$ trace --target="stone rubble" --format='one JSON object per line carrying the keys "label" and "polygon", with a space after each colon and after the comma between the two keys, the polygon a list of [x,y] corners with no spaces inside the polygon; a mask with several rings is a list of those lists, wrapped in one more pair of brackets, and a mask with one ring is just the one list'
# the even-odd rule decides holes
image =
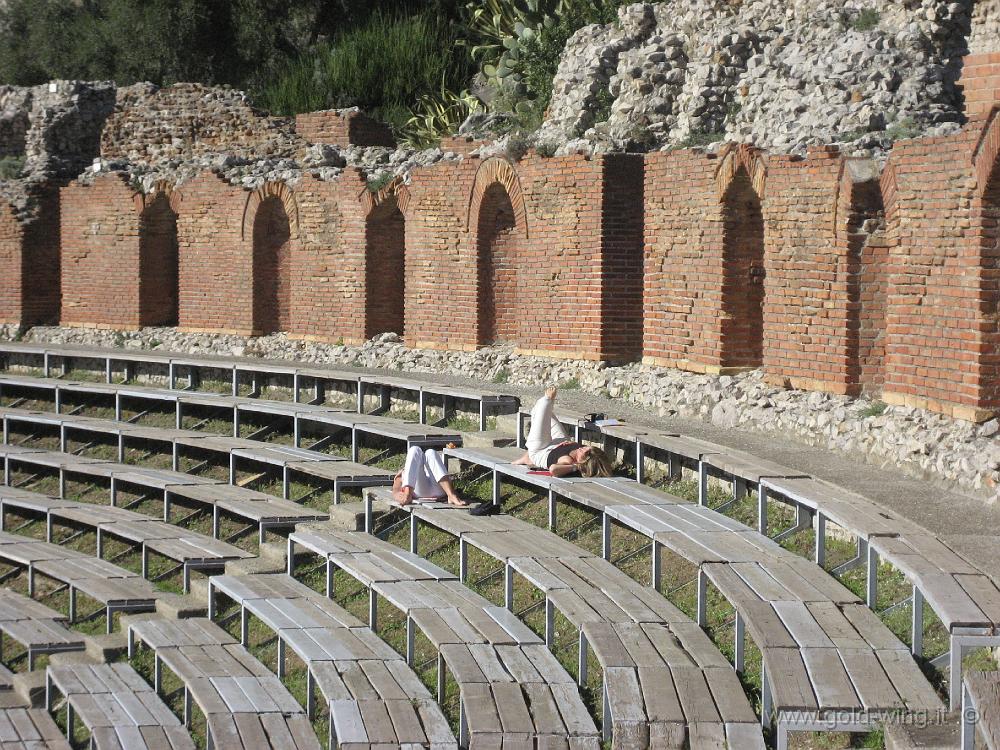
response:
{"label": "stone rubble", "polygon": [[674,0],[658,3],[639,3],[620,8],[618,24],[580,28],[567,43],[556,76],[547,118],[534,140],[559,146],[557,153],[703,145],[726,140],[749,143],[780,153],[802,153],[808,145],[839,142],[852,154],[883,157],[895,139],[920,135],[944,135],[957,129],[962,118],[961,96],[956,84],[967,48],[970,23],[968,4],[941,0],[750,0]]}
{"label": "stone rubble", "polygon": [[888,406],[867,399],[784,389],[766,384],[759,370],[732,376],[708,376],[634,363],[620,367],[598,362],[568,361],[518,355],[509,347],[490,347],[467,353],[406,348],[396,334],[383,334],[357,347],[293,340],[282,334],[256,338],[216,334],[187,333],[171,328],[150,328],[124,332],[39,326],[22,333],[10,325],[0,328],[0,340],[164,350],[206,355],[247,356],[473,378],[502,391],[504,384],[526,386],[561,384],[614,399],[652,414],[702,419],[724,428],[737,428],[796,438],[807,444],[865,457],[870,463],[895,466],[920,477],[951,483],[990,497],[991,503],[1000,498],[1000,419],[977,425],[919,409]]}

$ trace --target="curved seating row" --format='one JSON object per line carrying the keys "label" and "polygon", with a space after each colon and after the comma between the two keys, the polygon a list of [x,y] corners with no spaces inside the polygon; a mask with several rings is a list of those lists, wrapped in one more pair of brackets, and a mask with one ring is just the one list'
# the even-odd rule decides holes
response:
{"label": "curved seating row", "polygon": [[341,490],[347,487],[377,486],[391,483],[392,474],[386,470],[362,465],[334,455],[285,445],[187,430],[152,427],[137,423],[93,418],[77,415],[67,416],[38,411],[0,408],[0,419],[3,425],[3,443],[9,443],[12,428],[54,431],[58,434],[61,452],[66,452],[70,436],[100,436],[113,438],[117,444],[118,463],[125,463],[127,445],[165,445],[171,456],[173,471],[179,471],[181,455],[190,453],[219,455],[229,464],[229,484],[237,484],[237,468],[240,463],[252,464],[257,467],[274,467],[281,471],[284,499],[290,499],[290,485],[293,478],[304,477],[331,485],[334,502],[339,502]]}
{"label": "curved seating row", "polygon": [[982,739],[987,750],[1000,750],[1000,672],[973,671],[967,674],[964,679],[961,718],[961,750],[975,750],[977,734]]}
{"label": "curved seating row", "polygon": [[776,721],[779,749],[786,746],[788,732],[835,725],[847,730],[874,725],[887,715],[902,710],[935,710],[941,703],[904,646],[855,596],[816,565],[788,551],[771,540],[721,514],[626,479],[561,479],[531,474],[510,463],[520,453],[517,449],[447,450],[448,456],[492,470],[497,498],[501,477],[524,480],[547,491],[554,510],[556,496],[599,512],[602,520],[604,558],[610,558],[612,528],[615,522],[652,540],[652,582],[658,589],[663,548],[698,566],[697,623],[706,626],[706,586],[710,580],[736,610],[736,669],[742,671],[745,633],[749,634],[761,652],[763,663],[763,719]]}
{"label": "curved seating row", "polygon": [[46,671],[46,708],[50,713],[57,709],[58,695],[63,695],[66,709],[66,734],[68,738],[74,737],[77,717],[90,733],[91,746],[99,750],[194,750],[194,743],[184,726],[160,698],[129,665],[118,664],[77,664],[55,667],[49,666]]}
{"label": "curved seating row", "polygon": [[257,528],[261,542],[267,529],[292,527],[297,523],[327,518],[325,514],[267,494],[229,485],[220,481],[168,470],[150,469],[53,451],[18,446],[2,445],[0,449],[0,458],[4,463],[4,483],[10,485],[13,472],[18,469],[33,473],[55,472],[59,478],[59,497],[65,498],[68,477],[82,477],[91,482],[107,482],[110,506],[117,507],[119,492],[132,486],[163,497],[163,520],[169,524],[173,502],[179,499],[208,507],[213,515],[213,535],[218,538],[221,512],[230,514]]}
{"label": "curved seating row", "polygon": [[[708,740],[741,748],[764,748],[758,721],[737,677],[727,661],[703,631],[664,597],[650,597],[647,589],[606,560],[593,555],[554,534],[507,515],[476,517],[445,503],[418,502],[402,508],[410,514],[410,541],[412,553],[418,553],[420,522],[458,539],[459,580],[466,580],[468,547],[475,547],[504,566],[505,606],[513,610],[513,575],[518,573],[544,594],[546,599],[546,644],[553,646],[553,610],[559,610],[580,633],[578,675],[582,685],[587,679],[587,647],[592,647],[603,674],[604,737],[618,747],[686,747],[699,747]],[[366,493],[384,504],[399,508],[389,491],[377,489]]]}
{"label": "curved seating row", "polygon": [[[840,572],[855,564],[865,565],[867,582],[866,603],[873,608],[877,597],[877,566],[880,558],[901,572],[912,585],[911,653],[923,655],[923,605],[926,601],[949,633],[949,708],[957,709],[961,694],[962,657],[968,648],[1000,646],[1000,583],[992,576],[967,561],[926,529],[864,496],[779,463],[707,441],[624,425],[602,427],[586,420],[584,415],[564,413],[561,418],[579,432],[594,433],[632,446],[638,481],[643,482],[646,456],[651,448],[666,455],[672,476],[683,462],[697,471],[700,504],[707,505],[708,480],[711,475],[730,480],[736,497],[751,488],[757,491],[758,531],[768,533],[768,500],[791,504],[797,511],[796,526],[781,533],[780,537],[808,527],[815,530],[815,563],[826,565],[826,523],[832,522],[858,539],[859,556],[833,572]],[[521,443],[528,414],[521,409]]]}
{"label": "curved seating row", "polygon": [[541,639],[504,608],[496,607],[458,582],[455,576],[425,560],[367,534],[324,527],[295,530],[288,540],[288,573],[293,576],[297,549],[319,556],[326,564],[328,594],[332,594],[333,569],[341,569],[369,590],[370,628],[377,629],[378,600],[382,598],[406,616],[407,663],[413,664],[415,630],[421,631],[438,653],[438,700],[444,700],[446,667],[460,686],[460,720],[459,743],[461,747],[547,742],[567,740],[576,747],[598,748],[598,730],[582,701],[574,682],[550,653]]}
{"label": "curved seating row", "polygon": [[19,706],[0,707],[0,750],[71,750],[71,746],[63,737],[58,727],[48,713],[42,709]]}
{"label": "curved seating row", "polygon": [[317,687],[325,698],[330,717],[329,747],[392,745],[427,748],[456,747],[455,739],[439,706],[410,667],[363,623],[337,604],[284,574],[262,574],[243,576],[218,575],[209,582],[209,619],[216,617],[219,596],[231,600],[239,607],[243,646],[248,644],[248,615],[253,615],[278,637],[278,678],[284,675],[286,649],[291,649],[307,668],[306,702],[309,718],[315,716],[315,696]]}
{"label": "curved seating row", "polygon": [[175,427],[182,428],[186,407],[198,407],[229,415],[233,425],[233,436],[239,437],[243,414],[265,419],[286,419],[292,423],[296,447],[300,444],[301,428],[307,424],[330,433],[341,432],[351,435],[352,460],[358,461],[364,437],[368,435],[404,443],[408,446],[442,447],[449,443],[461,444],[463,436],[457,431],[431,425],[423,425],[374,414],[362,414],[334,409],[319,405],[227,396],[216,394],[132,385],[121,385],[2,375],[0,379],[0,395],[8,397],[13,394],[25,399],[24,394],[41,394],[54,403],[56,413],[61,412],[63,401],[68,397],[103,399],[115,409],[115,419],[121,420],[125,402],[165,405],[175,410]]}
{"label": "curved seating row", "polygon": [[303,710],[277,677],[226,632],[207,619],[193,618],[175,621],[156,619],[132,621],[128,627],[128,651],[130,660],[135,658],[139,644],[152,650],[154,662],[153,690],[162,693],[162,667],[166,666],[183,684],[183,723],[189,727],[192,721],[192,702],[198,706],[206,720],[206,733],[214,750],[237,750],[273,747],[291,750],[319,750],[318,740]]}
{"label": "curved seating row", "polygon": [[26,650],[28,670],[34,670],[36,657],[40,654],[50,654],[84,650],[85,642],[82,636],[67,629],[65,625],[67,618],[43,604],[9,589],[0,589],[0,634],[23,645]]}
{"label": "curved seating row", "polygon": [[33,359],[47,378],[58,361],[64,374],[68,369],[68,364],[74,360],[102,360],[106,382],[111,383],[115,364],[129,375],[136,363],[148,363],[166,368],[170,388],[176,387],[180,370],[187,370],[190,387],[198,383],[202,370],[227,372],[230,380],[232,396],[238,395],[240,381],[248,376],[255,385],[259,376],[282,376],[291,378],[295,402],[299,401],[303,381],[311,381],[320,395],[325,384],[332,383],[349,387],[356,392],[358,412],[364,411],[365,394],[374,390],[383,396],[387,390],[411,392],[417,395],[421,424],[427,421],[427,404],[429,399],[441,399],[446,415],[455,399],[478,403],[481,430],[486,430],[486,419],[489,413],[513,413],[520,406],[518,397],[489,390],[440,385],[435,383],[314,366],[304,367],[293,363],[234,357],[183,355],[177,353],[66,346],[57,347],[0,341],[0,356],[3,366],[7,368],[12,357]]}
{"label": "curved seating row", "polygon": [[111,537],[139,548],[142,562],[142,577],[147,579],[150,553],[158,554],[183,566],[184,591],[188,591],[191,571],[221,571],[228,561],[251,557],[250,553],[225,542],[118,507],[103,506],[52,497],[8,486],[0,486],[0,531],[6,527],[6,515],[11,512],[24,516],[43,516],[46,523],[46,541],[52,542],[54,528],[58,523],[72,527],[83,526],[94,530],[97,540],[96,557],[102,558],[105,538]]}
{"label": "curved seating row", "polygon": [[[644,454],[651,448],[666,452],[675,464],[682,460],[694,465],[699,473],[700,498],[707,503],[707,478],[712,474],[730,476],[737,494],[749,485],[757,484],[762,529],[767,529],[766,513],[768,497],[794,504],[803,511],[801,518],[817,526],[817,559],[823,563],[823,526],[827,519],[856,534],[860,540],[861,561],[869,564],[869,600],[873,602],[877,582],[873,565],[881,558],[901,569],[914,582],[914,602],[919,605],[926,600],[950,630],[952,671],[951,696],[953,704],[960,687],[958,676],[962,651],[968,646],[991,645],[1000,639],[997,612],[997,588],[993,580],[912,523],[901,535],[893,513],[887,515],[868,499],[782,466],[702,441],[623,426],[601,428],[605,438],[633,443],[641,479]],[[913,652],[920,653],[919,633],[923,629],[914,617]],[[584,429],[593,429],[593,425],[578,423]],[[923,612],[921,606],[914,606],[914,613]]]}
{"label": "curved seating row", "polygon": [[0,562],[27,570],[28,596],[35,596],[35,576],[39,574],[68,586],[69,606],[68,620],[71,624],[76,621],[76,605],[77,591],[101,603],[106,613],[108,634],[113,630],[113,614],[117,612],[147,612],[154,609],[158,595],[152,584],[138,575],[107,562],[61,546],[0,531]]}

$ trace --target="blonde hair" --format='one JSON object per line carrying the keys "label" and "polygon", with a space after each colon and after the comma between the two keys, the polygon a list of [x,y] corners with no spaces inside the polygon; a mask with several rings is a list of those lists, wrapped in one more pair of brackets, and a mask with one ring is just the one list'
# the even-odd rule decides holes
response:
{"label": "blonde hair", "polygon": [[595,447],[589,451],[587,455],[579,464],[579,468],[580,472],[583,477],[611,477],[614,467],[612,460],[603,449]]}

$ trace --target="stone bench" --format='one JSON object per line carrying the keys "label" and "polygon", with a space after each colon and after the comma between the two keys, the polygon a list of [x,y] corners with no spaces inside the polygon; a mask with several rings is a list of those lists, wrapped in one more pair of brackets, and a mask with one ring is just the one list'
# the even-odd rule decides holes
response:
{"label": "stone bench", "polygon": [[97,559],[71,549],[41,541],[0,532],[0,561],[27,570],[28,594],[33,597],[35,592],[35,576],[39,574],[66,585],[69,592],[69,607],[68,622],[76,622],[76,600],[78,591],[100,603],[105,611],[108,633],[112,632],[114,612],[147,612],[153,610],[158,596],[151,583],[137,575],[106,561]]}
{"label": "stone bench", "polygon": [[341,569],[369,590],[369,626],[376,629],[379,597],[406,615],[407,662],[413,664],[414,632],[421,631],[438,653],[438,699],[443,701],[446,667],[458,683],[460,694],[460,722],[459,745],[534,742],[557,738],[579,747],[598,748],[598,732],[572,680],[547,649],[542,640],[504,608],[494,606],[466,588],[453,575],[426,560],[362,532],[346,532],[327,527],[298,530],[289,536],[289,575],[293,573],[297,548],[318,556],[326,563],[328,594],[332,592],[332,570]]}
{"label": "stone bench", "polygon": [[205,505],[213,513],[213,535],[219,537],[220,513],[226,512],[257,528],[262,542],[265,531],[272,528],[291,528],[298,523],[327,518],[327,515],[271,495],[228,485],[218,481],[167,470],[146,469],[132,465],[86,458],[63,453],[12,446],[0,446],[0,459],[4,461],[5,481],[9,486],[13,468],[22,467],[29,471],[48,470],[59,474],[60,498],[65,497],[67,477],[82,477],[91,482],[108,482],[110,506],[116,507],[119,493],[123,488],[133,486],[162,497],[164,503],[163,522],[170,522],[172,504],[178,498]]}
{"label": "stone bench", "polygon": [[58,361],[62,363],[61,371],[64,375],[73,359],[102,361],[106,383],[111,383],[115,364],[130,377],[137,362],[165,367],[170,388],[176,388],[179,369],[189,370],[188,387],[193,390],[200,381],[203,370],[227,372],[233,397],[239,394],[239,381],[250,378],[253,392],[259,392],[258,377],[279,375],[291,379],[295,402],[300,402],[303,379],[313,380],[317,399],[321,398],[325,384],[333,383],[356,391],[357,411],[363,412],[365,393],[376,389],[384,398],[390,391],[406,391],[417,395],[421,423],[427,423],[427,398],[441,399],[446,417],[456,400],[469,401],[477,405],[481,430],[485,430],[487,417],[491,412],[504,414],[516,411],[520,402],[517,397],[486,389],[446,386],[435,383],[388,376],[362,374],[313,365],[303,366],[292,363],[241,358],[202,356],[82,347],[40,347],[4,341],[0,346],[0,356],[5,362],[10,356],[35,357],[44,375],[49,377]]}
{"label": "stone bench", "polygon": [[[867,712],[870,717],[899,710],[937,709],[940,702],[903,644],[851,593],[820,568],[738,522],[712,510],[625,479],[563,480],[524,474],[521,467],[504,463],[511,453],[462,449],[449,451],[447,455],[491,469],[494,476],[517,480],[528,475],[536,486],[545,485],[552,501],[556,495],[601,514],[604,557],[610,558],[612,528],[615,522],[651,540],[654,587],[659,588],[661,552],[665,548],[698,567],[697,622],[706,626],[707,584],[710,580],[736,610],[735,667],[742,672],[747,631],[762,653],[764,673],[763,720],[776,719],[779,748],[786,745],[788,731],[820,728],[825,720],[829,728],[845,716]],[[839,726],[846,731],[858,731],[863,723],[849,720]]]}
{"label": "stone bench", "polygon": [[252,615],[275,633],[278,640],[278,678],[283,677],[286,649],[291,649],[307,669],[306,706],[309,717],[314,717],[316,688],[325,696],[331,719],[330,747],[387,744],[440,749],[456,747],[455,739],[442,712],[424,685],[403,659],[359,620],[338,605],[288,576],[271,574],[234,577],[227,575],[214,577],[210,583],[209,618],[216,616],[218,596],[225,596],[239,607],[244,647],[248,639],[247,616]]}
{"label": "stone bench", "polygon": [[58,727],[50,715],[44,709],[21,707],[2,707],[0,711],[0,747],[4,750],[71,750],[71,746],[63,737]]}
{"label": "stone bench", "polygon": [[262,747],[279,747],[291,750],[319,750],[320,745],[305,713],[278,678],[226,632],[207,619],[194,618],[175,621],[158,619],[133,621],[128,625],[129,658],[134,659],[140,644],[152,650],[154,661],[153,689],[158,694],[162,694],[162,667],[167,667],[183,683],[184,709],[182,720],[189,727],[192,719],[191,704],[196,703],[206,720],[206,733],[212,747],[218,750],[255,750]]}
{"label": "stone bench", "polygon": [[[513,577],[516,572],[546,596],[545,640],[550,649],[554,644],[553,613],[557,609],[579,632],[579,684],[587,683],[587,649],[592,647],[603,674],[605,715],[604,738],[616,747],[684,747],[687,740],[695,747],[711,738],[730,747],[764,748],[758,721],[739,681],[728,662],[700,628],[663,597],[650,597],[647,589],[612,564],[547,531],[506,515],[479,518],[445,503],[419,502],[401,508],[410,514],[410,552],[418,553],[420,522],[458,539],[459,580],[466,580],[468,547],[473,547],[500,562],[504,568],[505,606],[513,612]],[[370,489],[366,495],[392,508],[400,508],[386,489]]]}
{"label": "stone bench", "polygon": [[73,527],[83,526],[94,531],[97,538],[97,558],[103,557],[104,541],[109,536],[140,548],[142,560],[142,577],[147,578],[149,553],[155,553],[183,565],[184,591],[188,590],[192,570],[221,571],[228,561],[249,558],[250,554],[228,543],[118,507],[102,506],[51,497],[17,488],[2,486],[0,490],[0,530],[6,527],[5,515],[11,511],[23,516],[40,515],[45,518],[47,541],[51,542],[55,525],[59,523]]}
{"label": "stone bench", "polygon": [[342,490],[348,487],[365,487],[391,484],[393,474],[385,470],[359,464],[338,456],[286,445],[185,430],[151,427],[139,424],[77,416],[67,416],[17,409],[0,409],[0,414],[4,427],[4,443],[9,442],[10,426],[20,424],[59,430],[61,450],[66,453],[69,433],[112,436],[118,443],[118,463],[125,463],[127,444],[136,443],[165,445],[171,453],[173,471],[180,469],[180,457],[185,451],[220,455],[229,465],[229,483],[237,484],[237,469],[239,462],[275,468],[281,472],[284,498],[290,499],[290,483],[295,476],[318,480],[331,485],[334,502],[339,502]]}
{"label": "stone bench", "polygon": [[186,729],[160,698],[132,668],[125,664],[77,664],[55,667],[50,665],[46,672],[46,707],[50,713],[56,709],[58,694],[65,699],[67,737],[74,737],[77,718],[82,722],[90,734],[92,746],[99,750],[193,750],[195,746]]}
{"label": "stone bench", "polygon": [[67,618],[39,602],[8,589],[0,589],[0,633],[23,646],[26,650],[28,671],[34,670],[36,657],[41,654],[50,654],[84,650],[86,644],[83,636],[67,629],[65,625]]}
{"label": "stone bench", "polygon": [[449,443],[462,444],[462,436],[458,431],[427,425],[421,425],[383,416],[348,412],[308,404],[226,396],[217,394],[161,389],[152,387],[115,385],[2,375],[0,379],[0,394],[7,395],[12,390],[43,394],[54,403],[54,409],[59,414],[65,395],[103,398],[114,405],[116,421],[122,419],[123,401],[151,402],[174,407],[176,428],[183,427],[184,407],[191,406],[211,409],[231,415],[234,436],[239,436],[241,416],[245,414],[263,415],[273,419],[285,419],[292,423],[296,447],[300,444],[301,426],[305,424],[320,425],[325,429],[350,433],[353,460],[357,461],[364,436],[371,435],[422,447],[443,447]]}

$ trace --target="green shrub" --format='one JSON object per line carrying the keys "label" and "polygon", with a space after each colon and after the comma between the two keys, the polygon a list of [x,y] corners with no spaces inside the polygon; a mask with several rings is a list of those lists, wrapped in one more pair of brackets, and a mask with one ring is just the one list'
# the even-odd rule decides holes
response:
{"label": "green shrub", "polygon": [[394,176],[391,172],[386,172],[376,177],[368,177],[366,181],[366,185],[369,192],[373,193],[377,193],[389,184],[392,180]]}
{"label": "green shrub", "polygon": [[861,417],[865,418],[870,417],[875,417],[883,415],[887,409],[887,404],[881,401],[874,401],[860,412]]}
{"label": "green shrub", "polygon": [[686,138],[677,144],[677,148],[686,148],[703,147],[724,140],[726,136],[724,132],[706,132],[698,130],[692,130]]}
{"label": "green shrub", "polygon": [[866,8],[850,21],[850,28],[860,32],[866,32],[875,29],[879,24],[881,19],[879,11],[874,9]]}
{"label": "green shrub", "polygon": [[894,141],[917,137],[921,134],[921,130],[918,124],[911,118],[903,118],[886,129],[886,135]]}
{"label": "green shrub", "polygon": [[24,166],[25,161],[24,157],[6,156],[0,158],[0,179],[9,180],[18,178],[21,174]]}
{"label": "green shrub", "polygon": [[505,367],[501,367],[495,374],[492,379],[492,383],[497,384],[504,384],[508,383],[511,376],[511,371]]}
{"label": "green shrub", "polygon": [[441,90],[456,90],[471,76],[472,68],[465,51],[456,46],[453,27],[436,13],[392,14],[376,11],[361,25],[339,35],[331,42],[318,45],[315,50],[291,63],[262,90],[258,102],[273,112],[287,115],[327,108],[357,106],[401,130],[412,116],[411,108],[423,97]]}
{"label": "green shrub", "polygon": [[555,142],[540,142],[535,146],[535,150],[538,155],[544,158],[550,158],[555,156],[558,146]]}

